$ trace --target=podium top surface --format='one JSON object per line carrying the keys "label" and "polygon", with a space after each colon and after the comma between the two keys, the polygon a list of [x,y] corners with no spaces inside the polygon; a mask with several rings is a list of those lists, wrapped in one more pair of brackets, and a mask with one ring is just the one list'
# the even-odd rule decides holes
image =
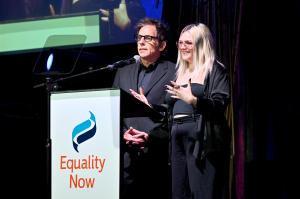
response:
{"label": "podium top surface", "polygon": [[[64,98],[66,98],[69,93],[71,98],[75,93],[77,97],[83,96],[87,96],[92,95],[93,92],[104,91],[112,91],[111,94],[113,93],[117,94],[113,91],[121,91],[116,95],[120,95],[120,102],[121,108],[120,113],[121,111],[121,117],[125,118],[138,117],[149,117],[154,118],[158,120],[160,120],[164,118],[164,112],[166,111],[157,110],[151,107],[140,101],[127,92],[121,89],[117,89],[111,88],[109,89],[95,89],[79,90],[57,91],[52,91],[51,94],[63,94]],[[161,109],[164,110],[163,106]]]}

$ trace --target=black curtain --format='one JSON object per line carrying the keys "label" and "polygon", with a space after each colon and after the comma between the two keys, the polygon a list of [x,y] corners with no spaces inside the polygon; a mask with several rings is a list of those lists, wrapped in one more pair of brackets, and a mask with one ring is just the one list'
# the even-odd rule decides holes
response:
{"label": "black curtain", "polygon": [[296,171],[294,153],[297,144],[292,144],[298,131],[297,126],[297,121],[300,116],[297,80],[299,64],[298,58],[299,33],[298,29],[300,16],[300,3],[296,0],[289,0],[282,2],[275,2],[271,0],[192,0],[188,1],[178,0],[165,0],[165,18],[171,25],[173,51],[169,55],[176,61],[177,51],[175,47],[175,42],[178,38],[181,30],[186,24],[201,22],[209,26],[215,38],[218,58],[230,71],[232,87],[232,101],[227,116],[231,125],[233,137],[232,143],[231,188],[231,198],[243,199],[248,198],[254,199],[261,198],[291,198],[293,187],[291,181]]}

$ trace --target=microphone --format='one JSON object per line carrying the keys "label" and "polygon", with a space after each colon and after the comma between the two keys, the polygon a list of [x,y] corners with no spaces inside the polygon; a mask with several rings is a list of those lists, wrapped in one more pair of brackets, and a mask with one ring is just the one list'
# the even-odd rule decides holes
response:
{"label": "microphone", "polygon": [[131,58],[126,60],[121,60],[107,66],[105,67],[110,70],[111,70],[119,68],[119,67],[123,67],[123,66],[135,63],[138,63],[140,59],[140,56],[139,55],[135,55]]}

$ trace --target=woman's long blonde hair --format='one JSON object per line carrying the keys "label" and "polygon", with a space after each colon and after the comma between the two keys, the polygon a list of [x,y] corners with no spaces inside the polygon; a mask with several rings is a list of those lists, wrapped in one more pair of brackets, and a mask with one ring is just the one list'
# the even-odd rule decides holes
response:
{"label": "woman's long blonde hair", "polygon": [[[181,34],[182,34],[187,31],[192,35],[192,41],[194,45],[193,52],[193,57],[192,66],[193,64],[195,72],[197,73],[201,71],[204,73],[204,77],[206,77],[207,73],[211,71],[215,60],[215,52],[213,38],[211,33],[209,29],[205,24],[200,23],[198,24],[192,24],[185,26],[181,32]],[[178,54],[176,66],[178,70],[177,71],[177,77],[182,76],[189,66],[188,62],[182,59],[180,51],[178,49]]]}

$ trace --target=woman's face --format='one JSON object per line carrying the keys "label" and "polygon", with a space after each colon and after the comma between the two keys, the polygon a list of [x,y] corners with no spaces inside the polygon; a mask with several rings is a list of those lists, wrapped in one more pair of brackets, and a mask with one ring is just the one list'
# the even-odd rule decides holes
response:
{"label": "woman's face", "polygon": [[181,34],[179,39],[177,43],[177,46],[180,52],[181,57],[183,60],[189,62],[187,63],[192,63],[193,57],[193,52],[194,44],[192,39],[192,35],[187,31]]}

